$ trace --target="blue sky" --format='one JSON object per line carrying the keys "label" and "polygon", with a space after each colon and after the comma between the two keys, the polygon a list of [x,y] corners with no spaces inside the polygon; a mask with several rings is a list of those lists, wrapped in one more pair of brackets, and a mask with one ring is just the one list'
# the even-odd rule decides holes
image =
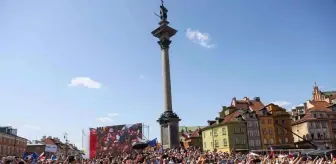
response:
{"label": "blue sky", "polygon": [[[158,26],[158,19],[153,12],[159,12],[160,0],[146,0],[146,2],[137,0],[101,0],[97,1],[87,0],[28,0],[24,1],[2,0],[0,4],[0,73],[1,125],[11,125],[19,129],[19,134],[32,140],[47,135],[62,137],[63,132],[68,132],[69,140],[81,146],[81,129],[91,127],[128,123],[143,122],[150,126],[150,139],[159,135],[159,127],[156,121],[163,109],[161,62],[160,49],[150,31]],[[207,120],[215,117],[223,105],[228,105],[234,95],[238,98],[259,96],[264,103],[280,101],[288,108],[297,105],[310,98],[314,81],[323,86],[322,90],[336,90],[335,81],[332,70],[335,69],[336,53],[336,2],[332,0],[261,0],[257,1],[237,0],[166,0],[170,25],[179,31],[172,41],[171,50],[171,67],[173,95],[173,107],[182,119],[181,125],[205,125]],[[76,84],[85,84],[91,88],[80,85],[68,86],[75,77],[80,77]],[[112,116],[108,113],[119,113]]]}

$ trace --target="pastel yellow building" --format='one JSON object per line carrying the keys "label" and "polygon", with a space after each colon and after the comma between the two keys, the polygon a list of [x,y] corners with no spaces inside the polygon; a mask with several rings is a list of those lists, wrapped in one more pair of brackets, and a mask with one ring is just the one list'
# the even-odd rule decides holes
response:
{"label": "pastel yellow building", "polygon": [[227,152],[229,153],[234,150],[237,151],[248,151],[247,139],[246,128],[246,124],[243,117],[245,111],[237,109],[234,107],[229,107],[227,108],[223,108],[224,112],[222,112],[224,117],[217,117],[215,121],[208,121],[209,126],[202,129],[203,146],[203,150]]}

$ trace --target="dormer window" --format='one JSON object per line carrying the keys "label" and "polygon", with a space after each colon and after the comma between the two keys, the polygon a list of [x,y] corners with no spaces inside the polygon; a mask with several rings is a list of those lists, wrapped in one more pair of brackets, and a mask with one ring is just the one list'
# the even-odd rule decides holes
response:
{"label": "dormer window", "polygon": [[314,113],[313,116],[315,118],[318,116]]}
{"label": "dormer window", "polygon": [[262,111],[263,115],[267,115],[267,111],[265,110]]}

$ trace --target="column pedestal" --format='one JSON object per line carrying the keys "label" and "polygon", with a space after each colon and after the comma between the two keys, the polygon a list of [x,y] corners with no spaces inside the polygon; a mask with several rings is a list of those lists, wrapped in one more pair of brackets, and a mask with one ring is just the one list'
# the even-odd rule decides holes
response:
{"label": "column pedestal", "polygon": [[179,135],[179,121],[181,120],[176,113],[175,113],[171,111],[165,111],[157,121],[160,125],[161,135],[161,143],[164,149],[169,148],[175,148],[180,146]]}

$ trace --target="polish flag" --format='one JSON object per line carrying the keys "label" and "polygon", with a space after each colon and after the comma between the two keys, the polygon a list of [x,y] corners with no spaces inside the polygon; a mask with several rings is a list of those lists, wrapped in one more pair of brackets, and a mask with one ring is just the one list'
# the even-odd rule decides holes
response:
{"label": "polish flag", "polygon": [[44,151],[39,157],[38,159],[40,160],[44,160],[45,159],[44,155]]}
{"label": "polish flag", "polygon": [[272,154],[270,154],[272,158],[276,157],[274,155],[274,151],[272,147],[270,147],[271,153]]}

